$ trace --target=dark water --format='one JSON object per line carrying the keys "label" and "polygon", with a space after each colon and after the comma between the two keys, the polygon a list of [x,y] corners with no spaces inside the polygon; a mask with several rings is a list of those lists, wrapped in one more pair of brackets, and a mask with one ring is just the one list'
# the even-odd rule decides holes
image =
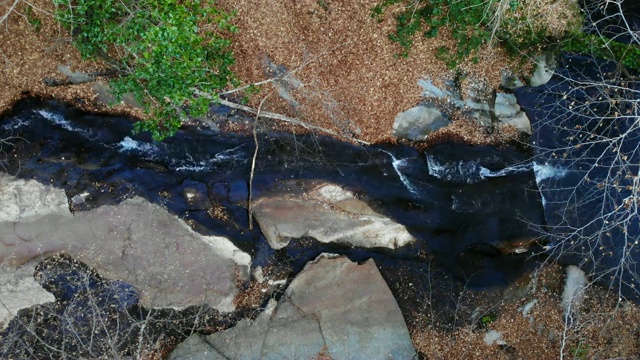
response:
{"label": "dark water", "polygon": [[638,45],[639,39],[637,33],[640,29],[640,3],[636,0],[611,1],[601,0],[581,0],[580,5],[584,12],[585,16],[585,32],[592,34],[604,35],[619,42]]}
{"label": "dark water", "polygon": [[[361,249],[332,244],[322,244],[312,239],[294,242],[280,251],[271,250],[257,226],[249,232],[246,207],[250,162],[254,149],[253,137],[218,132],[205,128],[187,127],[162,143],[154,143],[147,135],[132,136],[132,122],[124,118],[87,114],[60,102],[31,99],[20,103],[0,120],[0,138],[14,137],[2,150],[7,156],[2,164],[8,173],[65,189],[75,211],[85,211],[104,204],[115,204],[136,195],[162,205],[185,220],[192,220],[196,230],[204,234],[225,236],[253,257],[253,266],[275,264],[285,269],[291,278],[309,261],[322,252],[341,253],[358,262],[373,257],[395,295],[409,325],[415,311],[428,302],[441,323],[452,323],[457,318],[458,294],[469,289],[484,289],[507,284],[535,264],[530,253],[502,255],[497,245],[538,235],[527,223],[543,225],[543,211],[529,155],[513,148],[500,149],[453,144],[444,144],[423,152],[408,146],[356,146],[320,136],[267,133],[260,135],[260,148],[253,185],[255,198],[287,179],[318,179],[337,183],[357,193],[374,208],[403,224],[418,240],[415,244],[398,249]],[[88,311],[92,305],[85,299],[101,299],[113,313],[97,315],[113,320],[98,337],[114,336],[121,340],[119,354],[134,353],[141,344],[135,337],[153,342],[170,334],[175,343],[193,332],[210,332],[230,326],[243,314],[219,315],[206,308],[150,311],[138,306],[136,290],[117,280],[106,280],[82,264],[64,259],[38,266],[46,272],[36,276],[56,294],[56,303],[44,309],[36,306],[15,320],[6,335],[4,355],[23,356],[34,348],[46,355],[51,350],[29,334],[40,333],[46,339],[83,356],[113,353],[113,349],[82,346],[82,341],[65,339],[74,331],[87,330],[93,323],[81,319],[70,325],[58,324],[68,311]],[[230,217],[225,221],[213,218],[207,212],[213,205],[224,207]],[[195,191],[206,195],[201,202],[189,203],[184,193]],[[43,320],[37,331],[23,327],[31,319]],[[141,324],[151,324],[141,338]],[[78,195],[89,193],[85,201],[77,201]],[[87,280],[77,287],[76,277]],[[178,324],[165,330],[161,324]],[[229,114],[229,109],[217,109],[222,114]],[[19,341],[21,334],[32,340]]]}
{"label": "dark water", "polygon": [[636,242],[640,236],[640,219],[637,213],[637,177],[640,172],[640,123],[638,123],[640,94],[640,82],[619,77],[614,63],[577,55],[564,54],[560,59],[559,70],[548,84],[533,88],[523,88],[516,90],[517,99],[531,120],[533,132],[532,141],[535,145],[534,161],[539,165],[539,187],[544,200],[547,229],[556,239],[556,246],[552,251],[567,263],[578,264],[623,295],[637,300],[638,277],[635,263],[640,260],[640,252]]}
{"label": "dark water", "polygon": [[140,305],[137,290],[130,285],[118,280],[109,280],[102,277],[94,270],[66,255],[55,255],[45,259],[36,266],[34,277],[44,288],[55,296],[55,301],[23,310],[9,323],[6,330],[0,332],[0,359],[58,359],[139,358],[145,351],[158,348],[171,348],[193,332],[209,333],[232,327],[237,321],[240,314],[221,314],[205,305],[189,307],[183,310],[163,309],[146,309]]}
{"label": "dark water", "polygon": [[[453,273],[468,278],[475,273],[473,285],[488,286],[506,283],[513,274],[512,267],[501,268],[503,261],[494,247],[501,242],[534,236],[523,220],[536,224],[542,224],[542,209],[528,155],[515,150],[447,144],[431,149],[426,154],[407,146],[380,146],[360,147],[327,138],[309,135],[272,134],[262,134],[253,187],[255,198],[283,179],[321,179],[337,183],[362,195],[375,208],[405,225],[418,240],[416,245],[393,251],[362,251],[330,245],[331,251],[350,252],[354,256],[364,258],[374,255],[401,259],[414,257],[421,249],[431,253]],[[90,195],[84,203],[74,206],[77,212],[101,205],[116,203],[130,196],[139,195],[166,206],[171,212],[197,223],[197,230],[203,233],[227,236],[240,248],[252,254],[259,265],[274,256],[258,230],[248,231],[246,205],[251,156],[254,150],[253,138],[191,127],[160,143],[153,143],[148,136],[132,136],[131,122],[124,118],[90,115],[58,102],[31,100],[20,103],[2,122],[0,136],[19,136],[7,153],[6,172],[25,178],[33,178],[65,189],[70,199],[87,191]],[[206,213],[212,202],[230,210],[230,221],[214,220]],[[207,195],[209,201],[199,206],[189,204],[183,194],[186,189],[195,189]],[[480,265],[466,270],[467,260],[459,265],[459,256],[464,253],[478,254]],[[312,257],[292,254],[296,270]],[[317,248],[310,251],[317,253],[324,249]]]}

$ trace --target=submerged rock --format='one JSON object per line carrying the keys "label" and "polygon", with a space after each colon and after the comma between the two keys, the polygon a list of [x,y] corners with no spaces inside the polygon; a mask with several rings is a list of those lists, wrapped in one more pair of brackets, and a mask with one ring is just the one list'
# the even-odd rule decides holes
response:
{"label": "submerged rock", "polygon": [[311,237],[323,243],[336,243],[369,248],[375,247],[398,248],[415,241],[415,239],[404,226],[383,215],[379,214],[363,201],[356,198],[354,193],[332,183],[301,181],[288,181],[281,183],[283,191],[257,199],[253,205],[253,213],[264,235],[273,249],[280,249],[286,246],[292,238]]}
{"label": "submerged rock", "polygon": [[[342,256],[338,257],[322,253],[315,261],[310,262],[292,282],[277,305],[273,300],[256,320],[243,320],[235,327],[206,337],[206,342],[227,359],[309,359],[322,352],[336,359],[412,359],[415,353],[410,336],[399,308],[392,294],[372,259],[359,265]],[[196,339],[192,340],[200,349],[203,344]],[[197,354],[188,352],[197,358]]]}

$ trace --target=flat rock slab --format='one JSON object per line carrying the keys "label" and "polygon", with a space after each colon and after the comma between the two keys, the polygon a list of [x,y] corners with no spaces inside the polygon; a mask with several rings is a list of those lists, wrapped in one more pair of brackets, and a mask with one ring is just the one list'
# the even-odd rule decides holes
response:
{"label": "flat rock slab", "polygon": [[12,222],[21,219],[40,216],[50,214],[58,214],[62,216],[72,217],[64,190],[44,185],[34,180],[25,180],[19,179],[4,173],[0,173],[0,210],[0,222]]}
{"label": "flat rock slab", "polygon": [[[136,287],[140,292],[141,305],[150,308],[161,308],[170,307],[180,309],[193,305],[207,304],[217,310],[225,312],[234,310],[233,299],[237,291],[236,281],[238,276],[247,276],[251,257],[237,248],[225,237],[203,236],[195,232],[184,222],[161,207],[141,198],[132,198],[114,206],[104,206],[85,212],[78,212],[73,216],[57,207],[44,211],[35,210],[19,201],[4,206],[20,208],[24,205],[24,210],[12,211],[13,217],[8,216],[0,224],[0,264],[15,269],[32,260],[56,253],[65,253],[97,270],[107,278],[122,280]],[[39,187],[21,180],[13,180],[14,194],[22,194],[22,186]],[[41,191],[56,192],[49,187],[39,184]]]}
{"label": "flat rock slab", "polygon": [[243,320],[235,327],[206,337],[206,342],[226,359],[306,359],[313,358],[322,352],[336,359],[412,359],[416,353],[398,305],[372,259],[360,265],[346,258],[323,254],[314,261],[310,262],[292,282],[277,305],[273,301],[255,321]]}
{"label": "flat rock slab", "polygon": [[202,335],[194,334],[188,338],[174,349],[169,356],[167,360],[225,360],[225,358],[216,351],[204,340]]}
{"label": "flat rock slab", "polygon": [[13,317],[17,315],[20,310],[30,308],[31,306],[38,305],[54,301],[55,299],[53,295],[42,288],[39,283],[35,281],[34,277],[35,263],[30,263],[22,266],[18,269],[0,266],[0,332],[4,329]]}
{"label": "flat rock slab", "polygon": [[273,195],[264,196],[256,200],[253,205],[253,213],[270,246],[274,249],[280,249],[286,246],[292,238],[311,237],[323,243],[337,243],[367,248],[380,247],[395,249],[415,241],[415,239],[404,226],[383,215],[376,213],[371,207],[361,200],[357,199],[353,192],[346,190],[335,184],[305,180],[285,181],[279,191]]}

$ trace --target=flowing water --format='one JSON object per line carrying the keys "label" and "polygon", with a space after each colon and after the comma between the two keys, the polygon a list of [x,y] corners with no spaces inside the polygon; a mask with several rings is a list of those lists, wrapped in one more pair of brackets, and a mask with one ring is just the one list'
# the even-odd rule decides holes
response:
{"label": "flowing water", "polygon": [[[260,136],[260,149],[255,168],[254,197],[258,197],[279,181],[285,179],[318,179],[337,183],[363,196],[374,208],[405,225],[418,240],[415,245],[392,251],[361,250],[338,246],[317,244],[310,249],[285,249],[294,269],[300,269],[306,261],[324,250],[347,254],[359,260],[372,256],[387,259],[414,259],[422,251],[430,254],[451,273],[471,281],[474,286],[491,286],[508,282],[522,265],[523,261],[499,256],[496,246],[503,242],[535,236],[526,223],[541,224],[543,220],[541,200],[537,191],[532,164],[526,155],[514,149],[500,149],[453,144],[444,144],[422,152],[412,147],[386,145],[362,147],[319,136],[266,133]],[[186,220],[194,220],[196,230],[203,233],[227,236],[239,247],[253,256],[255,265],[263,265],[277,253],[269,248],[258,227],[248,232],[246,206],[251,158],[255,149],[252,137],[215,131],[208,128],[187,127],[174,137],[161,142],[153,142],[147,135],[132,135],[132,122],[124,118],[87,114],[60,102],[33,100],[20,102],[12,112],[4,117],[0,126],[0,137],[18,137],[2,150],[8,155],[3,165],[7,172],[22,178],[33,178],[65,189],[69,198],[74,200],[74,211],[83,211],[100,205],[117,203],[136,194],[163,206]],[[225,208],[231,216],[227,221],[211,218],[204,209],[191,206],[184,195],[185,189],[195,189]]]}
{"label": "flowing water", "polygon": [[[323,244],[311,239],[293,241],[282,250],[272,250],[256,225],[250,232],[247,213],[248,182],[255,145],[252,136],[219,132],[209,128],[187,127],[163,142],[153,142],[148,135],[132,135],[132,121],[125,118],[88,114],[62,103],[33,99],[20,102],[0,120],[2,167],[7,173],[65,189],[73,212],[85,211],[106,204],[115,204],[133,196],[141,196],[168,209],[205,235],[223,235],[252,256],[252,265],[273,265],[284,268],[290,279],[308,262],[323,252],[343,254],[357,262],[373,258],[400,306],[409,327],[426,305],[434,323],[456,325],[461,318],[472,321],[473,315],[459,312],[463,293],[507,284],[536,263],[532,252],[502,255],[504,244],[538,235],[527,224],[542,224],[543,209],[530,156],[515,149],[499,149],[446,143],[423,152],[409,146],[385,145],[362,147],[314,135],[297,135],[269,132],[261,134],[253,187],[255,199],[283,180],[306,179],[330,181],[352,191],[378,211],[405,225],[418,241],[399,249],[362,249],[333,244]],[[180,310],[142,308],[132,286],[116,279],[104,279],[85,265],[63,256],[42,260],[36,275],[47,289],[56,295],[56,303],[31,308],[16,318],[0,336],[0,356],[19,358],[51,353],[51,346],[63,347],[66,352],[90,357],[114,351],[106,347],[112,338],[124,339],[116,351],[123,354],[138,354],[143,336],[152,344],[169,336],[179,343],[192,331],[206,333],[227,328],[248,313],[219,314],[205,306]],[[110,320],[95,334],[91,318],[80,315],[94,311]],[[190,204],[187,194],[195,192],[205,195],[210,205]],[[225,209],[228,217],[222,220],[209,215],[211,203]],[[97,299],[102,308],[95,310],[90,299]],[[71,329],[76,337],[63,335]],[[229,109],[218,109],[219,113],[228,114]],[[66,314],[80,314],[69,320]]]}

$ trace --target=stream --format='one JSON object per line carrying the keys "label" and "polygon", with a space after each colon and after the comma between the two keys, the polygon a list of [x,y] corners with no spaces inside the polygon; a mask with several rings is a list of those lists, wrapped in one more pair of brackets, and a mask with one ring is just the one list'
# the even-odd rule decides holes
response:
{"label": "stream", "polygon": [[[335,183],[353,192],[375,210],[404,225],[417,241],[397,249],[377,248],[367,249],[321,242],[311,238],[300,239],[279,250],[272,250],[257,224],[249,231],[247,209],[248,183],[255,146],[253,136],[214,131],[208,127],[187,126],[164,142],[153,142],[147,134],[132,135],[132,121],[126,118],[85,113],[70,105],[51,100],[29,99],[20,102],[0,119],[2,167],[8,174],[65,189],[71,211],[76,213],[139,196],[166,208],[201,234],[225,236],[251,257],[251,266],[273,266],[290,280],[309,262],[324,252],[344,255],[358,263],[372,258],[391,290],[409,327],[421,326],[419,312],[430,311],[433,323],[449,331],[462,322],[474,323],[475,293],[491,304],[501,301],[502,289],[537,264],[542,247],[534,245],[524,252],[505,252],[511,243],[519,244],[538,235],[532,228],[544,224],[542,202],[536,183],[531,155],[514,148],[497,148],[444,143],[424,151],[402,145],[357,146],[318,135],[297,135],[265,131],[260,134],[253,184],[254,200],[267,193],[282,180],[317,180]],[[171,349],[193,332],[207,334],[231,327],[242,318],[256,316],[256,309],[238,309],[233,313],[220,313],[204,305],[177,310],[169,308],[148,309],[140,305],[134,287],[118,279],[108,279],[67,255],[49,257],[38,264],[35,275],[46,290],[56,295],[56,303],[32,307],[13,319],[6,331],[0,333],[0,353],[11,357],[50,356],[50,344],[61,346],[66,353],[88,356],[112,352],[107,341],[91,341],[115,336],[123,340],[117,351],[123,354],[139,354],[142,336],[151,344],[172,338],[160,348]],[[94,334],[91,318],[80,315],[90,310],[109,320],[99,334]],[[249,123],[252,119],[218,107],[216,113]],[[187,194],[206,194],[208,205],[189,202]],[[225,210],[226,217],[210,216],[211,205]],[[82,333],[76,338],[62,336],[69,329]],[[76,315],[71,326],[66,322],[70,311]],[[95,311],[90,300],[96,298],[101,306]],[[22,324],[39,323],[34,329]],[[273,295],[277,300],[282,292]]]}
{"label": "stream", "polygon": [[[536,236],[526,223],[543,224],[543,212],[529,155],[512,148],[501,149],[454,144],[439,145],[422,152],[412,147],[397,145],[357,146],[321,136],[278,133],[261,133],[253,187],[255,199],[280,179],[320,179],[338,184],[364,197],[374,208],[404,225],[418,241],[413,245],[394,250],[367,250],[318,243],[306,248],[290,246],[278,252],[270,249],[258,226],[249,232],[246,206],[251,159],[254,151],[253,137],[191,126],[179,131],[176,136],[159,143],[144,134],[132,135],[132,121],[124,118],[84,113],[72,106],[54,101],[31,99],[18,103],[11,113],[5,115],[0,126],[0,138],[17,137],[2,149],[8,156],[3,164],[5,171],[20,178],[33,179],[65,189],[69,199],[84,194],[86,201],[71,201],[74,211],[83,211],[105,204],[114,204],[136,195],[162,205],[185,220],[190,220],[196,230],[204,234],[225,236],[253,257],[253,266],[264,265],[275,256],[284,256],[296,273],[305,263],[324,251],[346,254],[354,260],[377,259],[415,259],[420,252],[432,254],[436,262],[450,273],[476,287],[504,285],[520,273],[525,258],[531,254],[502,256],[497,247],[501,244]],[[210,217],[205,209],[191,206],[182,194],[186,188],[199,190],[230,213],[229,219],[224,221]],[[223,108],[217,112],[230,112]]]}

